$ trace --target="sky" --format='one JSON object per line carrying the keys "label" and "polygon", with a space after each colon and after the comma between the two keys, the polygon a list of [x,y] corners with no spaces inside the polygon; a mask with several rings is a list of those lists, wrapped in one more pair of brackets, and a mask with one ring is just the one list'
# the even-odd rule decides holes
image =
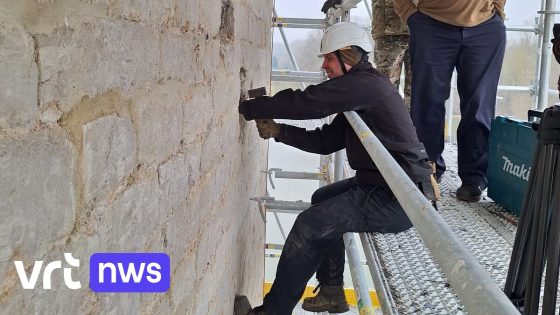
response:
{"label": "sky", "polygon": [[[275,5],[278,16],[290,18],[324,18],[325,16],[320,10],[325,0],[275,0]],[[527,26],[533,24],[534,18],[538,16],[537,12],[541,7],[541,0],[511,0],[506,2],[505,10],[507,16],[506,25],[511,26]],[[286,29],[286,35],[289,41],[304,39],[309,31],[302,29]],[[363,1],[358,4],[356,8],[351,11],[351,16],[366,16],[368,15]],[[274,36],[274,41],[277,42],[281,40],[279,34],[276,30]],[[556,10],[560,10],[560,4],[556,3]],[[369,6],[372,0],[367,0]],[[555,20],[560,21],[558,17]]]}

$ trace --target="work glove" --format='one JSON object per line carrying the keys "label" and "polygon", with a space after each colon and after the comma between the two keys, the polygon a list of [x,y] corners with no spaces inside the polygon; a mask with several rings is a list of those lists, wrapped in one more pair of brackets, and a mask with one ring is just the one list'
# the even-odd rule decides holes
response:
{"label": "work glove", "polygon": [[241,100],[239,101],[238,112],[242,115],[243,115],[245,120],[250,120],[250,119],[248,115],[249,102],[246,100]]}
{"label": "work glove", "polygon": [[257,127],[259,134],[260,137],[264,139],[275,138],[277,138],[280,134],[280,128],[278,124],[272,119],[257,119],[256,122]]}
{"label": "work glove", "polygon": [[334,9],[335,5],[340,5],[342,2],[342,0],[326,0],[321,9],[322,12],[326,14],[329,8],[333,7]]}

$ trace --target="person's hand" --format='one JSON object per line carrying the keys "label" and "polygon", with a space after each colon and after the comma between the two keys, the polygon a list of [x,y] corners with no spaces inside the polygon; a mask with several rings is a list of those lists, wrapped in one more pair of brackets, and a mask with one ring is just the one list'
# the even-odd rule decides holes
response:
{"label": "person's hand", "polygon": [[334,9],[335,5],[338,5],[342,3],[342,0],[326,0],[321,9],[322,12],[326,14],[329,8],[333,7]]}
{"label": "person's hand", "polygon": [[248,116],[248,108],[249,106],[248,101],[244,100],[240,100],[239,102],[238,111],[241,115],[243,115],[245,120],[250,120]]}
{"label": "person's hand", "polygon": [[493,2],[494,6],[495,12],[496,13],[501,17],[503,21],[505,21],[506,15],[505,16],[505,11],[502,3],[498,2],[499,1],[495,1]]}
{"label": "person's hand", "polygon": [[257,127],[259,134],[260,137],[264,139],[275,138],[277,138],[280,134],[280,128],[278,124],[272,119],[257,119],[256,122]]}

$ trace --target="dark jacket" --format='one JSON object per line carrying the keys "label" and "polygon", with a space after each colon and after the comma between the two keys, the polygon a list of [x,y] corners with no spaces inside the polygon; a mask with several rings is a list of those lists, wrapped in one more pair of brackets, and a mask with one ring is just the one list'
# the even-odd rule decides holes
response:
{"label": "dark jacket", "polygon": [[326,155],[346,148],[350,166],[357,171],[356,176],[358,183],[365,184],[387,185],[380,173],[342,112],[355,110],[412,180],[417,183],[430,174],[431,170],[423,144],[419,142],[414,126],[399,93],[386,77],[373,68],[369,62],[356,65],[346,74],[317,85],[311,85],[303,91],[288,89],[279,92],[271,97],[266,96],[245,101],[240,104],[239,110],[247,120],[258,119],[293,119],[298,120],[322,118],[332,114],[339,113],[331,123],[311,131],[301,128],[280,124],[281,135],[275,140],[308,152]]}

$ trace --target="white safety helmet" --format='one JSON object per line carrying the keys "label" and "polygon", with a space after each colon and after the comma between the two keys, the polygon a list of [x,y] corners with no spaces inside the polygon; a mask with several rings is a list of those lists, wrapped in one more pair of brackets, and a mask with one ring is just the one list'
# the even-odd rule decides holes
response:
{"label": "white safety helmet", "polygon": [[367,32],[362,27],[355,23],[351,22],[341,22],[328,27],[325,31],[322,38],[319,57],[323,57],[323,55],[330,53],[343,48],[349,47],[353,45],[359,47],[368,53],[372,51],[372,45]]}

